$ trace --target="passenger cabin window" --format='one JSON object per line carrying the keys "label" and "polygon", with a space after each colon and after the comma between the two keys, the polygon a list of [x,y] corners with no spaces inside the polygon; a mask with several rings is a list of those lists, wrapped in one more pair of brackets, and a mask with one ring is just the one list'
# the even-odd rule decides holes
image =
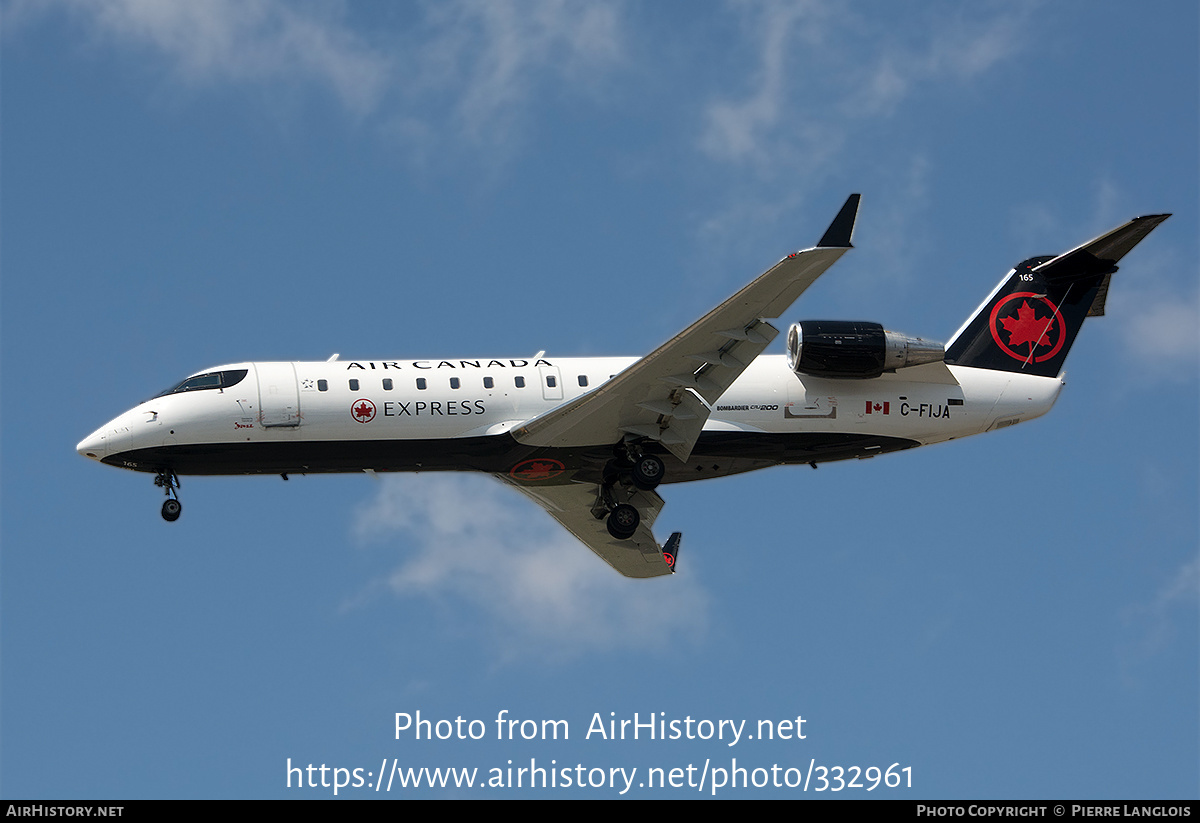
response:
{"label": "passenger cabin window", "polygon": [[359,390],[359,379],[349,379],[349,386],[350,390],[355,391]]}
{"label": "passenger cabin window", "polygon": [[383,389],[386,391],[393,391],[393,380],[390,378],[384,378],[382,381]]}
{"label": "passenger cabin window", "polygon": [[160,397],[171,394],[202,390],[227,388],[237,384],[243,380],[248,372],[245,368],[225,371],[207,373],[190,377],[155,396]]}
{"label": "passenger cabin window", "polygon": [[318,390],[322,392],[328,391],[328,381],[324,379],[318,379],[317,384]]}
{"label": "passenger cabin window", "polygon": [[418,390],[425,390],[427,387],[427,382],[425,378],[416,378],[416,386]]}
{"label": "passenger cabin window", "polygon": [[556,387],[556,378],[552,375],[547,375],[546,380],[546,385],[551,388]]}
{"label": "passenger cabin window", "polygon": [[483,384],[486,389],[490,389],[494,388],[494,382],[493,378],[489,376],[484,378]]}
{"label": "passenger cabin window", "polygon": [[588,384],[588,379],[586,375],[578,375],[578,385],[581,387],[586,387]]}
{"label": "passenger cabin window", "polygon": [[517,376],[514,381],[517,388],[525,388],[525,380],[523,376]]}
{"label": "passenger cabin window", "polygon": [[460,379],[456,377],[453,377],[449,380],[451,389],[460,389]]}

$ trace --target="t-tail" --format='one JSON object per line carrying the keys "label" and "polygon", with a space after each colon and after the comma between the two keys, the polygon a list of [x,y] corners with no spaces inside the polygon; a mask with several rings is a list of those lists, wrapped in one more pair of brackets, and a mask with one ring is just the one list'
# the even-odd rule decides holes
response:
{"label": "t-tail", "polygon": [[1054,377],[1059,374],[1070,348],[1087,316],[1103,316],[1111,275],[1118,270],[1116,264],[1170,214],[1141,216],[1079,247],[1056,257],[1033,257],[1017,265],[947,345],[945,362],[957,365]]}

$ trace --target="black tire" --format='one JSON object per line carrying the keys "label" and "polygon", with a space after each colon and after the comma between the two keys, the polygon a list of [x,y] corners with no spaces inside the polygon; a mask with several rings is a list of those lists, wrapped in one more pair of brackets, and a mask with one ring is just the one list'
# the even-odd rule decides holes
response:
{"label": "black tire", "polygon": [[175,522],[180,516],[182,507],[180,502],[176,499],[172,498],[168,498],[163,504],[161,512],[163,519],[169,522]]}
{"label": "black tire", "polygon": [[643,490],[652,490],[660,484],[665,474],[665,465],[661,459],[654,455],[644,455],[635,461],[631,470],[631,478],[636,487]]}
{"label": "black tire", "polygon": [[619,540],[625,540],[631,538],[636,532],[640,523],[640,514],[634,506],[627,504],[619,504],[612,511],[607,520],[606,525],[610,535]]}

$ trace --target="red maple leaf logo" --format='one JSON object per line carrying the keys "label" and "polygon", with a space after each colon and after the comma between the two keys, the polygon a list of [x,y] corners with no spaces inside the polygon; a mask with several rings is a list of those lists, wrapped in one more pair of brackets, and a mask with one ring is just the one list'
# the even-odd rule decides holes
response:
{"label": "red maple leaf logo", "polygon": [[1047,335],[1052,326],[1054,318],[1037,317],[1036,313],[1027,300],[1023,300],[1016,316],[1003,317],[999,320],[1009,335],[1009,346],[1013,347],[1027,343],[1030,344],[1030,353],[1037,346],[1052,345]]}
{"label": "red maple leaf logo", "polygon": [[564,473],[565,467],[561,462],[551,459],[530,459],[522,462],[511,470],[510,476],[520,480],[533,482],[541,480],[549,480]]}
{"label": "red maple leaf logo", "polygon": [[354,416],[362,422],[368,422],[375,416],[375,409],[373,405],[365,401],[361,401],[353,410]]}
{"label": "red maple leaf logo", "polygon": [[526,479],[542,479],[550,476],[552,472],[558,468],[555,465],[547,463],[535,462],[521,472]]}

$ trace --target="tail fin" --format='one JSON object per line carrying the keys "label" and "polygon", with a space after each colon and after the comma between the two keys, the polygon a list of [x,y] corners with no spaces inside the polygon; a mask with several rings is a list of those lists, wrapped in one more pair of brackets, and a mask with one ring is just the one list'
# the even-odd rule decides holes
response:
{"label": "tail fin", "polygon": [[1047,376],[1059,375],[1064,361],[1086,317],[1103,315],[1110,277],[1119,268],[1115,264],[1170,214],[1140,216],[1092,241],[1057,257],[1033,257],[1016,266],[947,345],[945,362],[958,365]]}

